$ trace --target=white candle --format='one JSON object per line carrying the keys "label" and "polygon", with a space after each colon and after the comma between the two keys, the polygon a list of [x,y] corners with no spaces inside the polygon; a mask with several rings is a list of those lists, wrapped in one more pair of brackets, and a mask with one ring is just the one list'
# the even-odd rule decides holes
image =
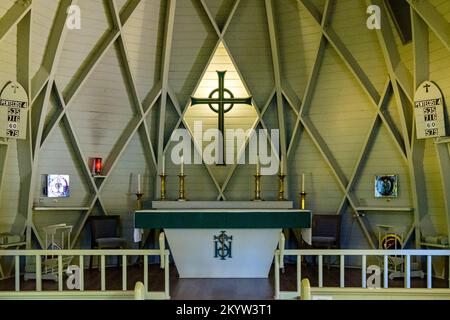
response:
{"label": "white candle", "polygon": [[162,173],[160,174],[165,175],[165,155],[162,155]]}
{"label": "white candle", "polygon": [[304,193],[305,187],[305,176],[303,172],[302,175],[302,190],[301,188],[302,192],[303,193]]}
{"label": "white candle", "polygon": [[141,180],[140,182],[141,178],[140,180],[141,177],[139,173],[138,176],[138,183],[137,192],[140,193],[141,193]]}
{"label": "white candle", "polygon": [[181,158],[181,166],[180,175],[184,175],[184,155],[182,155]]}

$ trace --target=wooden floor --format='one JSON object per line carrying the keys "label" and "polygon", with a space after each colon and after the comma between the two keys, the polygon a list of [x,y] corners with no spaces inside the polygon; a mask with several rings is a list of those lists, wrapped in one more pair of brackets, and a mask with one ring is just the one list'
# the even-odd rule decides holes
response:
{"label": "wooden floor", "polygon": [[[242,300],[264,300],[273,299],[274,293],[273,269],[269,274],[269,278],[263,279],[180,279],[175,266],[170,265],[170,294],[173,300],[197,300],[212,299],[231,300],[235,299]],[[284,274],[281,274],[281,291],[296,291],[296,268],[294,264],[287,264]],[[164,274],[158,265],[149,265],[149,290],[153,290],[164,291]],[[109,267],[106,270],[106,290],[121,290],[122,282],[121,268]],[[97,269],[85,270],[85,290],[100,290],[100,273]],[[128,267],[127,288],[131,291],[137,281],[143,281],[143,267],[136,265]],[[333,267],[329,269],[325,267],[323,277],[325,286],[339,287],[339,269]],[[357,269],[346,269],[345,287],[361,287],[361,271]],[[312,286],[317,286],[317,267],[302,265],[302,278],[306,277],[310,279]],[[14,279],[0,280],[0,291],[14,291]],[[24,281],[22,275],[21,284],[21,291],[35,291],[35,280]],[[433,283],[433,288],[448,288],[448,281],[434,278]],[[57,283],[46,279],[43,283],[43,290],[57,290]],[[412,278],[411,287],[426,287],[426,279]],[[389,287],[403,287],[403,279],[389,280]]]}

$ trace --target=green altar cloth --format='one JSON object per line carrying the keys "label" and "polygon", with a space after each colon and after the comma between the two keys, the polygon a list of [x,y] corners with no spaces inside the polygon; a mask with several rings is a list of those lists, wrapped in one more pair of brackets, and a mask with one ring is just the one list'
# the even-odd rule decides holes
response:
{"label": "green altar cloth", "polygon": [[260,209],[172,209],[168,210],[154,209],[152,210],[140,210],[135,212],[135,228],[150,229],[158,228],[181,229],[201,229],[220,228],[243,229],[262,229],[285,228],[311,228],[311,211],[307,210],[281,209],[272,209],[268,210]]}

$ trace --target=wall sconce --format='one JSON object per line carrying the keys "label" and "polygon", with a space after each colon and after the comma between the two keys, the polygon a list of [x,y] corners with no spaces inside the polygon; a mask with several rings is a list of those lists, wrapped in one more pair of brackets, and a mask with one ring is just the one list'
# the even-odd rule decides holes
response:
{"label": "wall sconce", "polygon": [[101,174],[103,167],[102,158],[93,158],[93,168],[92,173],[94,176],[97,175],[101,175]]}

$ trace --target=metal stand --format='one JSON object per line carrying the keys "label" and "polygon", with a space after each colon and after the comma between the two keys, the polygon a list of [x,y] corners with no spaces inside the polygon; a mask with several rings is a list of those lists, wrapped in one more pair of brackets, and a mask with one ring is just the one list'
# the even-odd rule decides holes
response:
{"label": "metal stand", "polygon": [[160,201],[162,201],[166,200],[166,190],[165,185],[166,179],[166,175],[162,174],[160,176],[161,180],[161,184],[160,197]]}
{"label": "metal stand", "polygon": [[261,174],[257,173],[254,177],[255,177],[255,196],[253,200],[254,201],[262,201],[261,196]]}
{"label": "metal stand", "polygon": [[142,201],[143,193],[136,193],[137,200],[135,201],[137,201],[136,206],[136,210],[141,210],[142,208]]}
{"label": "metal stand", "polygon": [[284,197],[284,181],[285,175],[281,174],[279,174],[278,177],[279,178],[278,180],[279,184],[278,199],[276,200],[281,201],[285,201],[286,199]]}
{"label": "metal stand", "polygon": [[179,198],[176,200],[181,201],[185,201],[187,200],[185,196],[185,183],[184,185],[186,175],[182,174],[180,174],[178,175],[179,179]]}
{"label": "metal stand", "polygon": [[304,210],[305,208],[305,201],[307,193],[303,192],[301,192],[300,195],[300,209]]}

